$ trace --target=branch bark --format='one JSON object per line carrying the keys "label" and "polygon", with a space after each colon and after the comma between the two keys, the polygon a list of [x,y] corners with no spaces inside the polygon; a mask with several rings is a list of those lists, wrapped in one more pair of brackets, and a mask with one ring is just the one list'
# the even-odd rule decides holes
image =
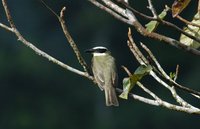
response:
{"label": "branch bark", "polygon": [[[196,107],[195,107],[187,102],[182,98],[178,95],[174,87],[173,83],[170,83],[168,84],[155,74],[154,69],[151,71],[150,71],[149,75],[153,77],[161,86],[163,86],[170,91],[172,95],[176,101],[176,102],[180,104],[181,106],[173,104],[166,102],[158,97],[152,92],[145,87],[140,83],[137,83],[138,86],[142,88],[145,92],[152,96],[159,104],[159,106],[162,106],[166,108],[178,111],[181,111],[189,113],[189,112],[191,113],[200,114],[200,109]],[[129,40],[128,41],[128,45],[131,51],[136,58],[138,62],[142,65],[150,65],[148,59],[145,58],[144,54],[142,54],[142,53],[136,45],[132,37],[130,28],[129,27],[128,36]],[[161,72],[159,74],[163,76],[165,79],[169,77],[168,76],[165,72],[161,66],[157,61],[158,60],[154,59],[152,60],[156,60],[156,65]],[[149,55],[153,58],[153,57],[155,58],[149,49],[143,44],[141,44],[143,48],[148,51]],[[152,65],[154,64],[151,64],[153,68],[156,68]],[[187,90],[185,91],[189,92],[191,91],[191,89],[189,91]],[[176,83],[175,81],[172,82]],[[196,93],[199,94],[199,93],[200,92]]]}
{"label": "branch bark", "polygon": [[[103,8],[99,8],[107,12],[113,16],[120,14],[120,15],[128,19],[129,20],[124,20],[124,18],[123,19],[119,17],[117,18],[121,21],[124,22],[129,25],[133,26],[140,34],[146,37],[147,37],[158,40],[159,41],[164,41],[166,43],[179,49],[182,49],[193,54],[200,56],[200,51],[185,45],[174,39],[154,32],[148,32],[138,21],[133,12],[131,12],[131,10],[124,9],[118,6],[114,3],[109,0],[102,0],[107,7],[113,10],[112,12],[109,12]],[[166,22],[163,21],[163,20],[152,18],[159,21],[164,24],[168,25],[175,28],[176,30],[180,31],[185,35],[196,41],[200,42],[200,38],[196,37],[193,36],[185,32],[176,26],[175,27],[172,23]],[[96,6],[94,3],[97,1],[95,0],[87,0]],[[98,5],[97,7],[99,7]],[[150,18],[149,16],[148,18]],[[169,24],[166,24],[167,23]]]}
{"label": "branch bark", "polygon": [[[10,26],[8,26],[2,23],[0,23],[0,27],[16,35],[19,41],[20,41],[25,45],[31,49],[37,54],[62,67],[67,70],[86,78],[94,82],[95,82],[93,76],[89,75],[87,65],[82,57],[80,52],[76,44],[69,33],[65,24],[64,15],[65,7],[61,10],[60,15],[60,16],[53,12],[56,15],[60,22],[64,33],[67,39],[74,51],[79,62],[82,66],[85,72],[81,71],[61,62],[38,48],[24,38],[18,30],[15,25],[8,8],[6,0],[2,0],[2,3]],[[173,110],[189,113],[200,114],[200,109],[193,106],[184,100],[177,94],[175,89],[174,86],[179,85],[174,81],[176,80],[170,80],[173,85],[172,86],[163,81],[162,79],[158,77],[154,71],[151,71],[150,74],[154,79],[158,81],[161,85],[166,87],[172,94],[175,100],[176,100],[179,105],[169,103],[163,100],[154,93],[145,87],[141,82],[137,82],[137,85],[146,93],[150,95],[153,99],[146,98],[129,92],[129,96],[134,99],[148,104],[156,106],[160,106]],[[181,47],[180,45],[176,45],[174,39],[170,39],[169,37],[163,36],[156,33],[147,33],[144,28],[140,24],[132,13],[127,10],[122,9],[118,6],[108,0],[102,0],[108,7],[105,6],[94,0],[89,0],[90,2],[111,14],[116,18],[124,22],[132,25],[136,27],[140,33],[144,33],[144,35],[149,37],[153,37],[156,39],[163,40],[176,46],[177,47]],[[127,41],[130,49],[140,64],[149,64],[149,62],[143,54],[138,48],[134,42],[133,38],[132,37],[130,29],[129,28],[128,36],[129,40]],[[159,73],[166,79],[169,78],[167,74],[166,73],[166,76],[164,71],[155,58],[154,63],[155,63]],[[153,55],[150,50],[148,51],[148,48],[142,44],[143,48],[145,48],[151,57],[151,53]],[[122,89],[116,88],[117,93],[122,93]],[[193,49],[190,49],[190,52],[194,52]],[[193,92],[191,93],[198,95],[197,93]],[[156,12],[152,11],[155,16]],[[112,4],[112,7],[108,6]],[[185,46],[183,47],[187,50]],[[153,58],[155,56],[152,56],[152,60]],[[198,55],[198,52],[195,53]],[[130,71],[129,74],[131,74]],[[118,9],[120,10],[115,10]]]}
{"label": "branch bark", "polygon": [[35,51],[35,53],[39,55],[40,56],[41,56],[58,65],[72,72],[87,78],[91,80],[93,80],[93,77],[87,74],[87,72],[83,72],[70,66],[65,64],[60,61],[49,55],[43,51],[34,46],[33,44],[25,39],[17,29],[12,19],[12,17],[9,10],[7,5],[7,1],[6,0],[2,0],[2,2],[6,15],[8,21],[10,25],[10,27],[7,26],[1,23],[1,27],[13,33],[17,36],[18,40],[22,42],[25,45],[34,51]]}

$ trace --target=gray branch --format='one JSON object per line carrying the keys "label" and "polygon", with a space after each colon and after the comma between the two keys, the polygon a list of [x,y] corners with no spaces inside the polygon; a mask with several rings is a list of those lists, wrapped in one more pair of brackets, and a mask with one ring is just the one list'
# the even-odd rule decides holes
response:
{"label": "gray branch", "polygon": [[[80,53],[76,44],[69,33],[65,24],[64,17],[64,12],[65,8],[64,7],[61,11],[60,17],[55,14],[58,17],[62,27],[64,33],[67,39],[74,51],[77,57],[79,62],[83,67],[85,71],[85,72],[79,70],[61,62],[38,48],[32,43],[26,40],[21,33],[20,33],[15,25],[8,8],[6,0],[2,0],[2,2],[7,18],[9,25],[9,26],[6,25],[2,23],[0,23],[0,27],[16,35],[19,41],[20,41],[29,48],[33,50],[37,55],[41,56],[58,65],[65,69],[88,79],[94,82],[95,82],[93,76],[89,75],[87,69],[88,69],[86,64]],[[166,83],[159,77],[158,77],[154,71],[151,71],[150,74],[151,76],[172,93],[172,95],[179,105],[169,103],[163,100],[154,93],[145,87],[142,83],[138,82],[137,83],[137,84],[144,92],[149,94],[153,99],[146,98],[129,92],[129,96],[134,99],[148,104],[156,106],[160,106],[173,110],[189,113],[200,114],[200,109],[193,106],[181,98],[177,93],[175,89],[175,85],[180,85],[175,82],[175,80],[172,80],[173,84],[172,86]],[[187,48],[187,47],[175,44],[175,43],[179,42],[177,41],[168,37],[155,33],[147,33],[140,23],[137,20],[133,13],[120,7],[111,1],[109,0],[102,0],[102,1],[105,5],[102,4],[94,0],[89,0],[91,3],[114,16],[116,18],[126,23],[135,27],[140,33],[145,33],[142,35],[161,40],[163,40],[168,43],[179,48],[182,48],[195,54],[200,55],[199,51],[196,51],[192,49]],[[129,40],[128,41],[128,45],[130,49],[140,64],[149,64],[149,62],[143,54],[138,48],[135,43],[132,37],[130,29],[129,28],[128,36]],[[168,75],[166,74],[160,65],[156,60],[153,61],[157,64],[156,65],[155,67],[159,69],[158,71],[161,76],[162,74],[165,79],[169,79]],[[122,90],[116,87],[116,91],[120,93],[122,92]],[[152,10],[152,11],[155,16],[156,12]],[[197,95],[199,94],[191,92],[194,94]]]}

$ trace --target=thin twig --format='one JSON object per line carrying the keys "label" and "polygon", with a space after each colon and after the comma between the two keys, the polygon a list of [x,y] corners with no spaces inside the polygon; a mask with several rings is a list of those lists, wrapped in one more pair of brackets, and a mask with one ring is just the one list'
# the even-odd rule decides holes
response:
{"label": "thin twig", "polygon": [[137,84],[140,88],[151,96],[157,101],[162,101],[159,97],[147,88],[141,83],[139,82],[137,82]]}
{"label": "thin twig", "polygon": [[[11,27],[9,27],[1,23],[0,22],[0,27],[9,31],[13,33],[17,36],[18,40],[19,40],[28,47],[34,51],[39,55],[42,56],[52,62],[70,71],[87,78],[91,80],[93,80],[93,77],[89,75],[85,72],[80,71],[65,64],[52,57],[46,53],[36,47],[30,42],[25,39],[16,28],[9,11],[7,5],[6,0],[2,0],[2,2],[4,7],[5,13],[6,11],[7,18],[9,22]],[[200,114],[200,113],[199,109],[191,108],[184,107],[175,105],[164,101],[159,101],[146,98],[145,98],[141,96],[130,93],[129,92],[129,96],[136,100],[152,105],[157,106],[163,106],[163,107],[177,111],[181,111],[183,112],[196,114]],[[120,93],[122,92],[122,90],[118,88],[116,88],[116,91]],[[142,56],[144,55],[139,55]]]}
{"label": "thin twig", "polygon": [[[28,47],[32,49],[34,51],[39,55],[42,56],[52,62],[64,68],[65,69],[70,71],[81,76],[88,78],[88,79],[93,81],[94,82],[95,82],[94,78],[91,76],[90,76],[85,72],[80,71],[69,66],[52,57],[46,53],[40,50],[31,43],[25,40],[22,36],[17,30],[16,27],[13,31],[13,28],[8,29],[4,27],[6,25],[3,25],[3,28],[1,25],[0,27],[2,27],[2,28],[7,30],[13,33],[15,33],[19,40]],[[136,100],[149,104],[153,105],[158,106],[158,103],[153,100],[145,98],[141,96],[135,95],[130,93],[129,96]],[[123,92],[122,91],[121,89],[117,88],[116,87],[116,91],[119,93]],[[4,10],[7,12],[9,12],[8,8],[7,8]],[[9,20],[12,21],[12,19],[10,15],[9,16]],[[15,28],[14,22],[11,22],[12,26],[14,26]],[[5,3],[6,0],[3,0],[1,1]],[[7,7],[7,4],[5,4],[6,6]]]}
{"label": "thin twig", "polygon": [[[101,0],[102,2],[110,8],[114,10],[114,11],[118,13],[124,17],[127,17],[126,12],[125,10],[110,0]],[[116,9],[118,10],[115,10]]]}
{"label": "thin twig", "polygon": [[106,11],[106,12],[110,14],[117,19],[126,23],[127,23],[131,22],[127,19],[116,13],[112,10],[102,4],[95,0],[87,0],[90,2],[94,5],[101,9]]}
{"label": "thin twig", "polygon": [[[16,28],[13,21],[9,10],[7,5],[7,1],[6,0],[2,0],[2,2],[6,15],[8,21],[12,29],[15,29],[16,29]],[[14,31],[15,30],[13,30],[13,31]]]}
{"label": "thin twig", "polygon": [[198,2],[198,13],[200,13],[200,0]]}
{"label": "thin twig", "polygon": [[154,20],[160,22],[162,24],[170,27],[181,33],[182,33],[188,37],[198,42],[200,42],[200,38],[194,36],[186,32],[174,24],[165,20],[161,19],[158,17],[157,18],[146,15],[145,14],[138,11],[132,7],[128,4],[124,3],[126,2],[120,1],[120,3],[121,3],[136,14],[142,17],[143,18],[154,21]]}
{"label": "thin twig", "polygon": [[132,33],[130,27],[128,30],[128,41],[127,42],[130,49],[141,65],[142,64],[149,64],[148,60],[147,60],[144,56],[139,50],[137,46],[136,46],[132,36]]}
{"label": "thin twig", "polygon": [[199,109],[191,105],[184,100],[176,93],[175,89],[162,80],[157,76],[155,72],[151,71],[150,74],[155,80],[170,91],[175,100],[183,106],[186,107],[194,108],[195,109]]}
{"label": "thin twig", "polygon": [[155,9],[153,5],[151,0],[148,0],[148,4],[149,4],[148,8],[150,9],[152,13],[154,18],[159,18]]}
{"label": "thin twig", "polygon": [[9,31],[14,32],[12,28],[8,26],[1,23],[0,22],[0,27],[1,27],[6,30]]}
{"label": "thin twig", "polygon": [[[169,89],[172,94],[172,95],[176,101],[182,105],[183,106],[187,107],[191,107],[196,108],[194,107],[181,98],[176,92],[173,86],[172,87],[170,86],[159,78],[152,70],[150,73],[150,75],[162,85],[166,87],[168,89]],[[141,46],[147,51],[148,51],[149,56],[150,56],[160,71],[162,76],[164,74],[165,74],[167,75],[165,76],[170,78],[165,72],[155,58],[151,52],[145,45],[141,43]],[[134,50],[137,51],[141,51],[138,49]],[[177,72],[178,70],[175,72],[178,74]],[[134,42],[133,44],[135,44]],[[145,58],[144,56],[143,58]]]}
{"label": "thin twig", "polygon": [[[161,99],[148,89],[145,87],[139,82],[137,82],[137,85],[141,88],[147,93],[152,96],[155,100],[153,100],[139,96],[132,93],[128,93],[130,94],[128,95],[136,100],[138,100],[145,103],[156,106],[162,106],[168,109],[174,110],[176,111],[180,111],[188,113],[196,114],[200,114],[200,110],[187,103],[175,93],[177,92],[174,92],[175,97],[179,100],[177,101],[180,102],[182,106],[175,105],[162,100],[163,99]],[[116,91],[120,93],[124,92],[121,89],[117,88]],[[126,71],[130,71],[127,69],[126,67]]]}
{"label": "thin twig", "polygon": [[44,57],[50,61],[57,64],[58,65],[72,72],[85,77],[91,80],[93,80],[93,77],[89,75],[85,72],[83,72],[72,67],[63,63],[51,56],[34,46],[33,44],[25,39],[17,29],[13,21],[9,10],[7,4],[6,0],[2,0],[3,5],[8,21],[12,29],[6,29],[12,32],[17,36],[18,40],[22,42],[25,45],[30,48],[34,51],[37,52],[35,53],[43,57]]}
{"label": "thin twig", "polygon": [[200,28],[200,25],[198,24],[196,24],[185,19],[178,15],[175,17],[177,18],[181,21],[188,25],[190,25],[195,26]]}
{"label": "thin twig", "polygon": [[130,71],[129,71],[127,67],[123,66],[121,66],[128,75],[130,78],[132,75]]}
{"label": "thin twig", "polygon": [[[145,103],[148,104],[156,106],[159,106],[159,103],[155,100],[146,98],[132,93],[129,93],[129,97],[134,98],[132,99],[137,100]],[[116,90],[118,93],[122,93],[124,91],[122,89],[116,88]]]}
{"label": "thin twig", "polygon": [[70,44],[70,45],[73,49],[73,51],[74,51],[79,62],[83,68],[85,72],[87,72],[89,75],[89,69],[85,61],[81,55],[79,50],[75,42],[71,36],[68,30],[66,24],[65,26],[64,13],[66,9],[66,7],[63,7],[60,13],[60,17],[59,20],[62,27],[63,31],[65,35],[65,36]]}
{"label": "thin twig", "polygon": [[[166,36],[153,32],[151,32],[151,33],[146,30],[138,21],[133,13],[129,10],[128,11],[126,10],[122,11],[123,9],[112,2],[109,1],[111,0],[103,0],[104,3],[109,7],[115,11],[117,13],[110,13],[111,15],[120,14],[123,16],[124,16],[124,11],[126,15],[129,20],[129,22],[127,22],[121,19],[118,19],[132,26],[134,26],[137,31],[144,36],[161,41],[163,41],[168,44],[180,49],[182,49],[193,54],[200,56],[200,51],[199,51],[195,49],[185,45],[176,40]],[[186,35],[191,38],[196,40],[200,42],[200,39],[197,37],[195,37],[191,35],[185,34]],[[107,11],[102,8],[101,9],[105,11]],[[185,33],[184,31],[181,33]],[[90,2],[92,1],[90,0],[89,0]]]}
{"label": "thin twig", "polygon": [[179,65],[177,65],[176,68],[175,76],[173,80],[176,81],[178,77],[179,71]]}
{"label": "thin twig", "polygon": [[142,48],[147,52],[156,65],[158,69],[161,73],[162,76],[176,87],[182,90],[186,91],[190,93],[196,94],[196,95],[200,96],[200,92],[197,91],[181,85],[177,83],[169,77],[166,73],[162,68],[160,64],[159,64],[157,60],[153,54],[146,46],[146,44],[145,46],[142,42],[141,44]]}
{"label": "thin twig", "polygon": [[52,9],[42,0],[40,0],[44,6],[52,12],[58,19],[61,25],[63,31],[65,35],[65,36],[67,39],[75,54],[79,62],[79,63],[83,68],[85,72],[89,74],[89,69],[85,61],[81,55],[79,50],[75,42],[69,32],[66,25],[65,24],[64,15],[66,8],[67,7],[63,7],[61,11],[60,12],[60,16],[57,15],[53,9]]}
{"label": "thin twig", "polygon": [[[144,91],[151,96],[157,101],[163,101],[151,91],[144,86],[143,84],[138,81],[136,84]],[[130,78],[132,75],[130,71],[129,71],[127,67],[123,66],[122,67],[128,75]]]}
{"label": "thin twig", "polygon": [[[159,83],[168,89],[171,93],[175,100],[183,106],[185,107],[189,107],[192,108],[197,109],[197,108],[191,105],[185,101],[178,95],[173,87],[172,85],[172,87],[170,86],[162,80],[152,71],[150,71],[150,75]],[[137,47],[134,41],[133,43],[132,41],[131,45],[132,45],[131,47],[129,46],[130,49],[140,64],[143,64],[143,61],[141,60],[147,60]],[[159,65],[161,68],[161,69],[163,68]]]}

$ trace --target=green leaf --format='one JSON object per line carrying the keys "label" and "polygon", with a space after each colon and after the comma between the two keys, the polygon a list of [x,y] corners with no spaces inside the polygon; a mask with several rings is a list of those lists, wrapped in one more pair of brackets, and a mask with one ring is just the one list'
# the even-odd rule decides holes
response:
{"label": "green leaf", "polygon": [[150,65],[144,66],[146,65],[141,65],[135,70],[134,74],[137,75],[145,75],[151,71],[152,70],[152,66]]}
{"label": "green leaf", "polygon": [[175,78],[176,74],[175,72],[170,72],[170,78],[173,80]]}
{"label": "green leaf", "polygon": [[[180,38],[180,42],[185,45],[188,46],[192,47],[190,48],[194,48],[196,49],[200,47],[200,43],[199,43],[196,41],[188,37],[183,34],[181,34]],[[200,28],[196,26],[188,25],[186,25],[188,26],[184,28],[184,30],[185,32],[190,34],[191,35],[196,36],[194,37],[199,37],[200,39]],[[192,21],[191,22],[196,24],[199,25],[200,25],[200,14],[199,13],[195,14],[195,15]]]}
{"label": "green leaf", "polygon": [[[155,21],[151,21],[145,25],[147,31],[150,32],[154,31],[157,27],[159,24],[159,22]],[[170,8],[166,6],[164,10],[159,14],[159,18],[161,19],[165,19],[164,18],[167,14],[167,12],[169,9]]]}
{"label": "green leaf", "polygon": [[146,65],[142,65],[137,68],[132,76],[124,78],[123,81],[123,91],[120,95],[119,97],[123,99],[128,99],[128,95],[132,88],[134,87],[137,82],[137,81],[141,80],[143,76],[147,75],[152,69],[153,68],[149,65],[145,66]]}
{"label": "green leaf", "polygon": [[128,99],[128,94],[130,91],[132,86],[133,87],[132,83],[131,85],[131,80],[128,76],[127,78],[124,78],[123,81],[123,91],[120,95],[119,97],[124,99]]}

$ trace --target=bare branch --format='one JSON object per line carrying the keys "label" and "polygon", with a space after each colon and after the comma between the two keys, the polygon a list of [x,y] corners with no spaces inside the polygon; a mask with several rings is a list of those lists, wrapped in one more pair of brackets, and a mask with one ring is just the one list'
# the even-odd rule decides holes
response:
{"label": "bare branch", "polygon": [[[174,24],[165,20],[161,19],[158,17],[157,18],[146,15],[145,14],[140,12],[136,10],[128,4],[122,1],[119,2],[121,3],[125,6],[127,6],[125,7],[132,11],[139,16],[141,16],[141,17],[149,20],[153,20],[154,22],[154,20],[162,24],[170,27],[181,33],[182,33],[188,37],[198,42],[200,42],[200,38],[199,38],[188,33],[183,30]],[[194,25],[196,24],[191,23]]]}
{"label": "bare branch", "polygon": [[16,28],[13,21],[9,10],[7,5],[7,1],[6,0],[2,0],[2,2],[6,15],[8,21],[12,29],[15,29]]}
{"label": "bare branch", "polygon": [[137,46],[136,46],[132,36],[132,33],[130,27],[128,30],[128,41],[127,42],[130,49],[140,64],[148,64],[149,62],[148,61],[144,56],[139,50]]}
{"label": "bare branch", "polygon": [[8,26],[1,23],[0,22],[0,27],[1,27],[6,30],[9,31],[13,32],[13,29]]}
{"label": "bare branch", "polygon": [[46,3],[42,0],[40,0],[44,6],[52,12],[58,19],[61,25],[63,31],[65,35],[65,36],[67,39],[75,54],[79,62],[79,63],[83,68],[86,73],[88,73],[89,76],[89,69],[85,61],[81,55],[79,50],[76,44],[70,34],[68,30],[66,25],[65,24],[64,15],[66,8],[67,7],[63,7],[61,11],[60,12],[60,16],[57,15]]}
{"label": "bare branch", "polygon": [[[140,63],[140,64],[144,64],[144,60],[147,65],[149,63],[145,60],[147,60],[137,47],[131,36],[131,32],[129,28],[128,35],[130,43],[128,45],[130,49],[136,58]],[[156,76],[154,72],[150,72],[151,75],[160,83],[168,89],[169,89],[174,97],[177,101],[178,102],[184,103],[183,105],[186,105],[186,102],[184,102],[184,100],[176,94],[175,89],[171,89],[173,88],[169,86],[164,82]],[[164,72],[166,74],[158,62],[156,62],[160,70],[161,68],[162,70],[161,74],[162,73]]]}
{"label": "bare branch", "polygon": [[[132,93],[129,93],[129,97],[134,98],[132,99],[137,100],[145,103],[148,104],[156,106],[159,106],[159,103],[155,100],[146,98]],[[122,93],[124,91],[118,88],[116,88],[116,90],[118,93]]]}
{"label": "bare branch", "polygon": [[146,49],[146,51],[149,55],[156,65],[158,69],[161,73],[162,76],[176,87],[182,90],[186,91],[190,93],[196,94],[196,95],[200,96],[200,92],[196,91],[197,90],[193,90],[189,88],[188,88],[177,83],[169,77],[166,73],[162,68],[160,64],[159,64],[157,60],[153,54],[146,46],[146,44],[145,46],[142,42],[141,45],[144,49],[145,51]]}
{"label": "bare branch", "polygon": [[127,17],[126,11],[122,8],[118,6],[118,5],[114,3],[110,0],[102,0],[103,4],[104,2],[105,4],[106,5],[110,8],[114,10],[114,11],[118,13],[124,17]]}
{"label": "bare branch", "polygon": [[[195,26],[200,28],[200,25],[196,24],[185,19],[178,15],[175,17],[177,18],[181,21],[188,25],[190,25]],[[200,12],[199,11],[199,13],[200,13]]]}
{"label": "bare branch", "polygon": [[126,68],[128,67],[122,66],[121,66],[128,75],[130,78],[132,76],[131,72]]}
{"label": "bare branch", "polygon": [[172,110],[184,112],[192,114],[200,114],[200,110],[198,109],[192,108],[188,108],[180,106],[179,106],[172,104],[169,103],[164,101],[160,101],[159,104],[159,106],[163,106],[164,107]]}
{"label": "bare branch", "polygon": [[143,91],[144,91],[154,98],[156,101],[162,101],[158,96],[144,86],[142,83],[138,82],[137,83],[137,84],[139,87],[143,89]]}
{"label": "bare branch", "polygon": [[[185,106],[185,105],[190,106],[192,105],[190,105],[186,102],[179,96],[176,93],[175,89],[172,87],[171,87],[164,82],[152,71],[150,73],[155,79],[156,80],[164,86],[171,91],[172,94],[176,101],[180,103]],[[145,58],[143,54],[142,55],[139,49],[138,49],[132,39],[131,42],[132,40],[131,44],[132,46],[131,48],[129,44],[130,51],[131,50],[136,58],[140,63],[141,64],[143,64],[143,60],[142,62],[141,59],[141,58]],[[156,64],[156,65],[160,71],[161,73],[161,75],[165,75],[164,77],[169,79],[170,83],[171,81],[174,82],[176,81],[173,81],[164,71],[160,65],[155,58],[149,49],[146,46],[145,50],[148,51],[149,54],[152,59],[153,57],[153,59]],[[175,86],[179,85],[177,86],[179,87],[181,86],[181,88],[185,90],[186,89],[187,89],[186,91],[190,93],[196,92],[198,92],[193,90],[186,87],[184,87],[178,84],[176,83],[175,83],[176,84]],[[143,46],[144,48],[144,44],[140,44]],[[131,31],[127,32],[130,33],[130,32]],[[157,61],[155,62],[155,59]],[[142,59],[145,60],[147,59]],[[129,38],[130,39],[130,35]],[[139,57],[140,59],[138,59]],[[189,91],[187,90],[189,89]]]}
{"label": "bare branch", "polygon": [[61,24],[63,31],[65,35],[65,36],[70,44],[70,45],[73,49],[73,51],[74,51],[79,62],[82,66],[85,72],[87,72],[89,75],[89,69],[85,61],[81,55],[79,50],[76,44],[68,31],[66,24],[65,26],[64,13],[66,9],[66,7],[63,7],[60,13],[60,17],[59,20]]}
{"label": "bare branch", "polygon": [[[176,92],[174,88],[174,86],[169,85],[159,78],[154,71],[150,71],[150,73],[149,73],[156,81],[169,90],[174,98],[181,106],[191,109],[197,110],[199,113],[200,109],[197,108],[188,103],[179,96]],[[138,61],[141,65],[144,64],[149,64],[148,62],[144,63],[145,60],[147,60],[138,48],[133,40],[132,40],[131,36],[131,32],[129,29],[128,34],[129,40],[128,45],[130,49]],[[157,61],[158,60],[154,59],[152,59],[160,71],[162,76],[164,75],[162,74],[166,74],[166,77],[168,77],[168,76]],[[151,58],[155,58],[149,49],[143,44],[141,42],[142,47],[146,47],[145,50],[148,51],[149,54]],[[168,103],[166,103],[161,100],[159,100],[159,104],[160,104],[165,107],[168,108],[170,108],[166,106],[170,104]],[[143,87],[141,87],[143,90],[152,96],[154,94],[150,93],[152,92],[147,90]],[[171,81],[175,82],[174,80]],[[170,76],[169,78],[171,79]],[[169,83],[172,84],[174,83]],[[156,63],[155,61],[156,60]]]}
{"label": "bare branch", "polygon": [[173,80],[176,81],[178,77],[179,69],[179,65],[177,65],[176,68],[175,76]]}
{"label": "bare branch", "polygon": [[[10,13],[9,13],[9,17],[12,22],[11,23],[14,28],[11,27],[11,28],[1,23],[0,26],[1,27],[4,29],[5,29],[15,34],[22,43],[34,51],[40,56],[41,56],[58,65],[64,68],[65,69],[70,71],[81,76],[88,78],[88,79],[93,81],[94,82],[95,82],[94,78],[92,76],[88,75],[88,73],[80,71],[63,63],[49,55],[36,47],[30,42],[23,38],[24,37],[20,34],[15,26],[13,21],[12,20]],[[145,98],[144,97],[132,94],[129,95],[136,100],[147,103],[153,105],[158,105],[157,102],[156,102],[153,100]],[[116,91],[119,93],[123,92],[122,91],[121,89],[117,88],[116,87]],[[8,7],[7,9],[6,7],[5,11],[8,12],[9,12]],[[4,2],[7,8],[7,6],[7,5],[5,1],[6,0],[1,0],[3,1],[4,1]]]}
{"label": "bare branch", "polygon": [[[189,105],[189,103],[187,106],[187,103],[183,103],[185,104],[183,107],[181,106],[176,105],[168,103],[168,102],[162,100],[152,92],[141,84],[140,82],[137,82],[137,85],[141,88],[147,93],[152,96],[155,100],[150,99],[142,97],[143,96],[139,96],[132,93],[129,93],[129,96],[134,99],[148,104],[156,106],[161,106],[166,108],[169,109],[173,110],[178,111],[184,112],[192,114],[200,114],[200,109],[194,107]],[[124,91],[120,90],[122,89],[116,88],[116,90],[118,93],[122,93]],[[126,67],[126,71],[130,71],[127,69]],[[184,102],[180,102],[182,103]]]}
{"label": "bare branch", "polygon": [[[77,57],[79,62],[83,67],[85,71],[86,72],[83,72],[63,63],[34,46],[33,43],[30,42],[25,39],[17,29],[13,21],[9,10],[7,6],[6,0],[2,0],[3,5],[10,27],[0,23],[0,27],[8,31],[13,33],[17,36],[18,40],[31,49],[37,54],[62,67],[65,69],[70,71],[81,76],[85,77],[94,82],[95,82],[94,78],[93,77],[89,75],[87,66],[85,62],[80,53],[76,44],[69,33],[65,24],[64,15],[65,7],[62,9],[59,17],[55,12],[55,14],[58,18],[61,24],[64,33],[66,37],[74,51]],[[136,100],[152,105],[157,106],[162,106],[169,109],[189,113],[200,114],[200,109],[197,108],[188,103],[181,98],[176,92],[173,85],[179,85],[174,81],[176,80],[172,80],[173,84],[172,86],[166,83],[158,77],[154,71],[150,71],[150,75],[162,85],[169,89],[175,99],[181,106],[180,106],[166,102],[161,99],[154,93],[148,89],[142,84],[139,82],[137,82],[137,85],[141,88],[147,93],[152,96],[155,100],[146,98],[141,96],[130,93],[129,92],[129,96]],[[154,37],[155,36],[155,39],[158,39],[166,41],[167,37],[154,33],[148,33],[143,30],[144,28],[139,23],[133,14],[128,10],[121,9],[120,7],[116,5],[112,7],[113,10],[110,9],[106,7],[94,0],[88,0],[90,1],[101,8],[104,8],[108,12],[116,17],[117,17],[123,21],[128,23],[136,27],[140,33],[141,32],[150,37]],[[131,34],[131,30],[129,28],[128,36],[129,40],[127,41],[130,49],[140,64],[149,64],[149,62],[136,45],[133,39]],[[109,8],[110,6],[115,4],[108,0],[102,0]],[[166,77],[164,76],[162,77],[167,78],[168,76],[162,68],[158,62],[157,67],[160,66],[160,70],[159,68],[161,74],[165,73]],[[130,76],[131,74],[129,71],[126,67],[123,67],[127,72]],[[116,88],[117,92],[121,94],[122,90],[118,88]],[[172,43],[177,42],[172,39],[169,38],[169,40],[173,41]],[[178,74],[178,70],[176,70],[176,77]],[[156,36],[161,36],[162,38],[157,37]],[[117,8],[120,10],[115,10]],[[155,64],[157,63],[154,60]],[[109,6],[106,4],[110,4]],[[178,47],[180,47],[179,44]]]}
{"label": "bare branch", "polygon": [[117,13],[103,5],[95,0],[87,0],[99,8],[105,11],[110,14],[117,19],[125,23],[127,23],[132,24],[128,22],[131,22],[127,19],[123,17]]}
{"label": "bare branch", "polygon": [[2,24],[1,27],[5,29],[6,26],[6,30],[9,30],[11,32],[15,33],[15,34],[17,37],[19,41],[20,41],[25,45],[34,51],[35,51],[35,53],[43,57],[44,57],[50,61],[70,71],[77,74],[87,78],[91,80],[93,80],[93,77],[89,75],[85,72],[80,71],[70,66],[65,64],[51,56],[34,46],[33,44],[25,39],[17,29],[13,21],[9,10],[7,4],[6,0],[2,0],[3,6],[6,13],[7,18],[9,23],[11,27],[11,28]]}
{"label": "bare branch", "polygon": [[198,13],[200,13],[200,0],[198,2]]}
{"label": "bare branch", "polygon": [[155,18],[159,18],[155,9],[153,5],[151,0],[148,0],[149,7],[148,5],[148,7],[151,11],[154,17]]}
{"label": "bare branch", "polygon": [[[168,44],[177,48],[182,49],[193,54],[200,56],[200,51],[199,51],[195,49],[185,45],[176,40],[166,36],[153,32],[151,33],[146,30],[138,21],[133,13],[129,10],[125,10],[118,6],[114,3],[109,0],[102,0],[105,4],[116,12],[123,16],[126,16],[129,20],[130,21],[125,21],[122,19],[118,19],[130,25],[135,27],[138,32],[144,36],[149,37],[153,39],[155,39],[159,41],[163,41]],[[160,20],[162,23],[170,26],[174,26],[177,30],[181,31],[182,33],[190,38],[194,39],[196,41],[200,42],[200,38],[193,36],[185,32],[181,29],[176,26],[175,26],[171,23],[166,24],[166,22],[162,22],[162,20]],[[103,9],[105,8],[100,8],[105,11],[107,11]],[[112,15],[115,15],[111,13],[109,13]],[[90,2],[92,1],[90,0],[89,0]],[[125,15],[124,13],[125,11]],[[157,20],[159,20],[158,18]]]}

